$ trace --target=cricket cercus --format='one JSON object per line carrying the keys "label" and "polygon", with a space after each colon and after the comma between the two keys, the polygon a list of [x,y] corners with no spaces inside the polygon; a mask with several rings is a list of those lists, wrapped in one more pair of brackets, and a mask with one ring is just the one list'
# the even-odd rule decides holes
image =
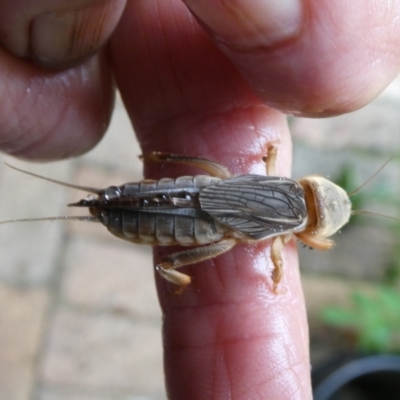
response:
{"label": "cricket cercus", "polygon": [[162,277],[180,287],[188,285],[191,281],[190,276],[178,271],[178,268],[218,256],[228,251],[241,242],[255,242],[273,238],[271,257],[274,267],[272,272],[273,288],[275,292],[282,277],[282,248],[294,235],[308,246],[323,250],[331,248],[334,242],[328,238],[348,222],[351,212],[351,203],[347,194],[343,189],[326,179],[316,175],[306,177],[297,182],[287,178],[274,176],[277,147],[270,144],[267,155],[263,159],[266,163],[266,175],[243,175],[232,177],[226,168],[212,161],[203,158],[155,152],[141,156],[145,161],[159,163],[176,163],[194,166],[209,174],[156,180],[147,180],[99,189],[65,183],[13,168],[39,178],[92,193],[82,200],[68,206],[87,207],[91,215],[79,217],[52,217],[5,221],[3,222],[67,219],[101,222],[110,232],[118,237],[135,243],[162,246],[175,245],[192,246],[186,250],[177,252],[163,258],[156,267]]}

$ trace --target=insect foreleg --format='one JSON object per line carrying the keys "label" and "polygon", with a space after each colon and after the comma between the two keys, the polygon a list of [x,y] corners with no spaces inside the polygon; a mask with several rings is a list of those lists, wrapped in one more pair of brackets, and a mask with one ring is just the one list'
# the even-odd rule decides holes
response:
{"label": "insect foreleg", "polygon": [[164,257],[156,267],[156,269],[163,278],[179,286],[185,286],[191,283],[191,277],[175,270],[184,266],[196,263],[216,257],[230,250],[236,243],[235,239],[229,238],[231,239],[225,239],[213,244],[205,246],[193,248],[172,254],[166,257]]}
{"label": "insect foreleg", "polygon": [[276,145],[272,144],[269,144],[267,150],[267,155],[263,157],[263,160],[266,164],[266,175],[269,176],[275,176],[276,172],[276,167],[277,149]]}
{"label": "insect foreleg", "polygon": [[334,241],[328,238],[323,237],[319,237],[315,235],[311,234],[307,232],[299,232],[295,234],[298,238],[300,240],[306,245],[319,250],[328,250],[332,248],[334,244]]}
{"label": "insect foreleg", "polygon": [[152,153],[140,155],[140,158],[144,160],[159,163],[174,163],[188,165],[193,166],[202,170],[208,173],[212,176],[218,177],[222,179],[228,179],[231,175],[229,171],[226,168],[219,164],[204,158],[198,157],[178,155],[177,154],[158,152],[150,152]]}
{"label": "insect foreleg", "polygon": [[275,237],[272,244],[271,251],[271,258],[274,265],[274,268],[272,272],[273,288],[274,292],[277,292],[277,287],[282,278],[283,274],[283,270],[282,251],[285,244],[289,242],[293,235],[288,233],[287,235],[283,235]]}

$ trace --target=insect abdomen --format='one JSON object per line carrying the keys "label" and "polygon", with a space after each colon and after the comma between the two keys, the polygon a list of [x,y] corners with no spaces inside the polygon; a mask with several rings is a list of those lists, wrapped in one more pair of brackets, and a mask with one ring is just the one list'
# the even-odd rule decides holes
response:
{"label": "insect abdomen", "polygon": [[111,233],[121,238],[132,242],[155,245],[194,245],[211,243],[220,240],[223,236],[225,230],[221,224],[201,209],[198,199],[199,189],[208,185],[216,183],[220,179],[204,175],[196,176],[183,176],[176,179],[164,178],[157,181],[153,180],[145,180],[138,183],[130,183],[117,187],[107,188],[99,200],[102,222]]}

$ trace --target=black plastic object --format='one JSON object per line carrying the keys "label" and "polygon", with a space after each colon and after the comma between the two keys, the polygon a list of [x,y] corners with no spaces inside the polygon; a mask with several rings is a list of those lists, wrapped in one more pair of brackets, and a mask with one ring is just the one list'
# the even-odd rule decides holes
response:
{"label": "black plastic object", "polygon": [[375,356],[353,357],[341,357],[313,371],[312,376],[314,400],[400,400],[400,356],[388,355],[373,355]]}

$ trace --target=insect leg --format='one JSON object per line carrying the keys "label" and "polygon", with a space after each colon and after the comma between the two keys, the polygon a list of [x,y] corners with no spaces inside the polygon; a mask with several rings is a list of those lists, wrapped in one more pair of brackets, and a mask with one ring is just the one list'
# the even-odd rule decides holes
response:
{"label": "insect leg", "polygon": [[288,235],[283,235],[275,237],[272,244],[271,251],[271,258],[274,265],[274,268],[272,272],[273,288],[274,292],[277,293],[277,287],[282,278],[283,274],[283,270],[282,251],[285,244],[292,238],[293,234],[286,234]]}
{"label": "insect leg", "polygon": [[263,157],[263,160],[266,164],[266,175],[269,176],[275,176],[275,170],[277,153],[277,149],[276,145],[272,144],[269,144],[267,150],[267,155]]}
{"label": "insect leg", "polygon": [[156,152],[150,152],[152,153],[140,155],[140,158],[146,161],[149,161],[157,163],[172,163],[183,164],[193,166],[203,170],[213,176],[218,177],[222,179],[226,179],[231,176],[230,172],[223,166],[219,164],[204,158],[198,157],[179,155],[170,153]]}
{"label": "insect leg", "polygon": [[175,253],[163,258],[156,267],[156,269],[162,277],[171,282],[178,285],[183,286],[190,284],[191,280],[190,276],[177,271],[175,269],[188,265],[200,262],[212,258],[216,257],[230,250],[236,243],[236,239],[225,239],[207,246],[197,247]]}
{"label": "insect leg", "polygon": [[295,234],[298,238],[300,240],[307,245],[313,248],[320,250],[328,250],[333,247],[334,243],[334,241],[328,238],[322,237],[305,232],[299,232]]}

